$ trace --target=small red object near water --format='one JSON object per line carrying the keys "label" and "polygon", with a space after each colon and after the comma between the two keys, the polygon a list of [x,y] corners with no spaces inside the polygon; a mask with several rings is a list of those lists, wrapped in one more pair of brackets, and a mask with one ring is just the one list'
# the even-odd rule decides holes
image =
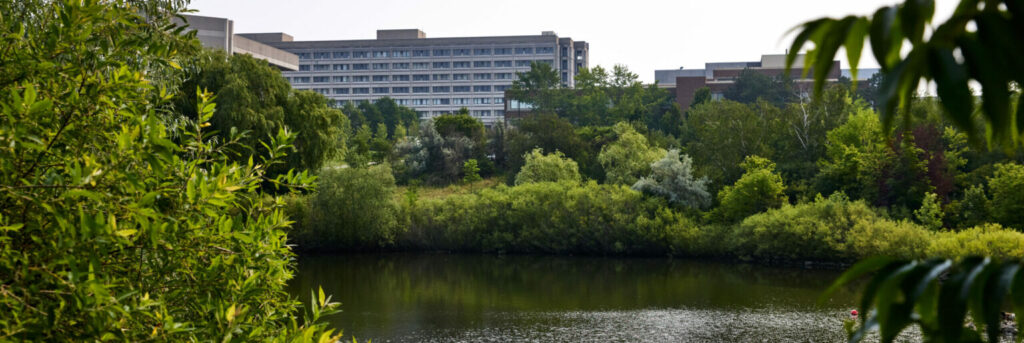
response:
{"label": "small red object near water", "polygon": [[850,314],[852,315],[850,316],[856,316],[858,315],[858,311],[856,310],[851,310]]}

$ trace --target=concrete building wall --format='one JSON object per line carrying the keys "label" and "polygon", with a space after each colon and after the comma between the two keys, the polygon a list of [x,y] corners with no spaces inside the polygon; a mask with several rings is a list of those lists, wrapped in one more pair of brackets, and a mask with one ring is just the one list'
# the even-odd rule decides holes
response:
{"label": "concrete building wall", "polygon": [[299,59],[296,55],[249,39],[245,37],[236,35],[234,38],[234,44],[232,49],[232,53],[250,54],[254,57],[268,61],[272,65],[276,66],[284,70],[299,70]]}
{"label": "concrete building wall", "polygon": [[[190,15],[184,15],[185,20],[173,19],[178,25],[187,24],[190,30],[195,31],[197,37],[204,47],[222,50],[232,54],[240,53],[247,54],[266,61],[270,64],[283,70],[298,70],[298,56],[262,43],[257,39],[251,39],[241,35],[233,34],[233,21],[225,18],[221,18]],[[281,33],[274,34],[256,34],[252,37],[270,40],[277,39],[282,41],[286,39],[291,41],[291,36]]]}

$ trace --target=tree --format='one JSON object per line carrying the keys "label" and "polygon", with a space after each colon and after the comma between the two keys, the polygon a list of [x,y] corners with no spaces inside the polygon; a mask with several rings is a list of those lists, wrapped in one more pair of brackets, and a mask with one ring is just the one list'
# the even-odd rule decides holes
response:
{"label": "tree", "polygon": [[378,248],[392,244],[399,228],[397,220],[397,206],[392,199],[395,186],[395,180],[388,165],[383,164],[362,168],[325,168],[319,172],[319,186],[316,193],[310,198],[310,218],[294,233],[294,241],[299,249],[307,251],[331,251],[339,249],[353,249],[358,250]]}
{"label": "tree", "polygon": [[529,103],[533,105],[533,111],[540,113],[555,113],[558,111],[560,99],[563,93],[559,91],[560,87],[560,78],[558,72],[550,64],[534,61],[532,61],[530,71],[517,73],[518,78],[513,83],[509,93],[510,98],[520,101]]}
{"label": "tree", "polygon": [[726,99],[748,104],[757,102],[760,99],[771,103],[777,106],[783,106],[785,103],[792,102],[796,97],[789,78],[782,76],[774,76],[767,75],[752,69],[744,69],[735,80],[723,93]]}
{"label": "tree", "polygon": [[210,125],[217,112],[211,93],[199,92],[192,118],[177,110],[172,99],[185,95],[177,91],[182,75],[178,67],[198,45],[194,33],[183,35],[168,19],[180,10],[179,2],[131,1],[25,1],[0,5],[0,108],[0,294],[0,340],[23,341],[220,341],[225,340],[296,341],[305,338],[341,339],[315,321],[335,307],[322,292],[313,298],[316,306],[303,317],[284,288],[292,274],[294,256],[285,243],[290,220],[282,214],[279,197],[262,191],[261,183],[270,182],[290,191],[311,190],[313,180],[305,172],[268,176],[267,168],[277,165],[296,137],[283,127],[263,138],[268,153],[241,164],[227,158],[224,144],[213,139]]}
{"label": "tree", "polygon": [[690,109],[697,107],[697,106],[711,101],[712,97],[710,88],[706,86],[694,90],[694,97],[693,101],[690,105]]}
{"label": "tree", "polygon": [[538,114],[519,121],[514,130],[509,130],[506,135],[506,155],[508,159],[507,165],[510,172],[517,172],[524,162],[523,156],[534,149],[539,148],[546,152],[560,151],[570,158],[586,165],[585,161],[593,160],[596,156],[590,156],[584,142],[575,134],[575,128],[569,121],[554,114]]}
{"label": "tree", "polygon": [[666,198],[671,203],[696,209],[701,209],[711,205],[711,196],[707,189],[707,184],[711,181],[706,177],[697,178],[693,175],[692,166],[692,159],[686,155],[680,156],[678,149],[672,149],[667,152],[664,158],[651,164],[652,175],[639,179],[631,188],[643,193]]}
{"label": "tree", "polygon": [[291,168],[302,170],[316,170],[328,159],[344,151],[349,122],[342,112],[329,107],[326,98],[314,92],[294,90],[278,71],[264,61],[245,54],[228,55],[221,51],[209,50],[190,59],[186,66],[188,74],[180,87],[181,96],[177,102],[177,110],[196,120],[198,115],[196,108],[197,90],[207,90],[217,95],[218,110],[211,120],[212,128],[217,134],[210,137],[222,142],[235,142],[232,149],[228,150],[233,159],[243,164],[251,155],[266,156],[268,148],[259,143],[283,129],[296,132],[295,152],[286,157],[287,165],[276,166],[271,174],[283,173]]}
{"label": "tree", "polygon": [[516,174],[515,183],[517,185],[528,183],[545,182],[565,182],[578,183],[582,180],[576,162],[571,159],[567,158],[560,152],[556,151],[552,153],[544,155],[542,149],[538,148],[524,155],[525,164],[520,171]]}
{"label": "tree", "polygon": [[1005,163],[996,165],[995,174],[988,179],[988,187],[991,193],[992,198],[990,203],[992,211],[993,219],[1000,224],[1020,230],[1024,230],[1024,166],[1013,163]]}
{"label": "tree", "polygon": [[756,156],[748,156],[740,166],[746,171],[733,185],[724,187],[718,194],[720,204],[713,214],[718,218],[727,222],[735,222],[754,214],[782,206],[787,200],[784,193],[785,189],[781,176],[774,172],[775,164],[769,160]]}
{"label": "tree", "polygon": [[933,231],[941,230],[943,226],[941,205],[936,194],[930,192],[925,194],[921,206],[916,210],[914,212],[915,219],[923,226]]}
{"label": "tree", "polygon": [[775,107],[765,103],[750,105],[728,100],[712,102],[690,110],[687,120],[687,124],[693,135],[693,140],[687,143],[686,150],[693,158],[699,169],[700,174],[707,175],[716,185],[727,185],[738,179],[743,172],[739,165],[748,155],[771,156],[770,145],[774,133],[782,130],[777,128],[779,115]]}
{"label": "tree", "polygon": [[637,182],[640,176],[650,174],[650,164],[666,153],[663,149],[649,146],[646,138],[627,123],[621,122],[614,126],[614,130],[618,137],[615,141],[602,148],[598,158],[606,174],[605,183],[631,185]]}
{"label": "tree", "polygon": [[[1024,130],[1024,107],[1014,105],[1012,84],[1024,84],[1024,67],[1018,62],[1024,59],[1024,50],[1020,49],[1024,36],[1024,8],[1019,1],[996,1],[962,0],[950,18],[929,30],[934,14],[934,2],[930,0],[908,0],[903,3],[879,8],[871,17],[851,15],[840,19],[823,18],[803,23],[787,55],[787,68],[791,66],[806,43],[813,42],[816,47],[806,53],[804,74],[810,69],[825,70],[830,66],[840,47],[845,47],[852,70],[856,72],[865,39],[869,40],[872,53],[885,75],[881,82],[877,104],[886,128],[890,127],[898,108],[903,108],[905,121],[910,121],[909,108],[921,80],[934,81],[947,118],[956,126],[976,140],[974,113],[975,99],[969,83],[976,80],[981,86],[981,108],[990,141],[1016,150],[1024,141],[1019,138]],[[819,94],[825,82],[825,73],[815,73],[815,94]],[[1017,92],[1017,104],[1022,96]],[[904,52],[905,44],[910,50]]]}
{"label": "tree", "polygon": [[465,183],[471,183],[483,180],[479,174],[480,170],[476,159],[468,159],[463,165],[462,173],[463,175],[462,181]]}

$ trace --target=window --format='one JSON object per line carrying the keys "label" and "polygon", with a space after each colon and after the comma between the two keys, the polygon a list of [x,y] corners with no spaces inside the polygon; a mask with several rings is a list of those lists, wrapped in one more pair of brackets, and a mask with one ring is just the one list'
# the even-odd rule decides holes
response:
{"label": "window", "polygon": [[453,80],[469,80],[469,74],[453,74],[452,77]]}
{"label": "window", "polygon": [[452,104],[455,105],[469,105],[471,100],[470,98],[455,98],[453,99],[452,100]]}
{"label": "window", "polygon": [[471,112],[473,116],[480,117],[485,117],[490,116],[491,111],[489,110],[475,110]]}
{"label": "window", "polygon": [[491,55],[491,49],[487,48],[476,48],[478,49],[474,49],[474,55]]}
{"label": "window", "polygon": [[369,64],[363,63],[359,64],[352,64],[352,69],[355,70],[368,70],[369,68]]}
{"label": "window", "polygon": [[374,87],[373,86],[372,91],[374,94],[387,94],[389,90],[389,88],[387,87]]}
{"label": "window", "polygon": [[471,62],[465,61],[463,62],[453,62],[453,68],[470,68],[471,66]]}
{"label": "window", "polygon": [[513,66],[513,62],[510,60],[505,60],[501,61],[494,61],[494,67],[498,68],[511,67]]}
{"label": "window", "polygon": [[433,74],[433,80],[437,81],[438,80],[449,80],[450,78],[450,74]]}
{"label": "window", "polygon": [[336,51],[331,55],[336,59],[346,59],[350,57],[350,53],[346,51]]}
{"label": "window", "polygon": [[335,107],[341,107],[351,102],[348,100],[335,100],[334,103]]}
{"label": "window", "polygon": [[316,59],[329,59],[331,55],[330,52],[316,52],[313,54],[313,58]]}
{"label": "window", "polygon": [[426,74],[419,74],[417,75],[413,75],[412,78],[413,81],[430,81],[430,75]]}
{"label": "window", "polygon": [[299,71],[310,71],[311,69],[311,65],[305,64],[299,66]]}
{"label": "window", "polygon": [[515,53],[518,54],[532,54],[533,52],[533,48],[529,47],[522,47],[518,48],[515,48]]}
{"label": "window", "polygon": [[369,94],[369,88],[363,87],[359,87],[361,88],[352,88],[352,94]]}
{"label": "window", "polygon": [[393,69],[408,69],[410,68],[410,64],[408,63],[393,63],[392,66]]}
{"label": "window", "polygon": [[348,64],[334,64],[333,66],[333,70],[350,70],[351,68],[352,67]]}
{"label": "window", "polygon": [[474,98],[473,100],[473,104],[490,104],[490,98]]}
{"label": "window", "polygon": [[434,50],[433,51],[433,56],[450,56],[451,53],[450,50],[446,49],[436,49]]}
{"label": "window", "polygon": [[[416,105],[429,105],[430,99],[412,99],[411,104],[415,106]],[[415,90],[414,88],[414,92],[415,94]]]}
{"label": "window", "polygon": [[430,67],[430,63],[426,62],[415,62],[417,63],[412,63],[412,69],[420,70],[429,69]]}
{"label": "window", "polygon": [[437,99],[433,99],[432,104],[435,105],[447,105],[451,104],[451,99],[444,98],[441,98]]}
{"label": "window", "polygon": [[334,94],[349,94],[350,91],[349,88],[334,88],[333,91]]}
{"label": "window", "polygon": [[450,62],[433,62],[433,68],[436,69],[443,69],[450,68],[451,66]]}
{"label": "window", "polygon": [[568,52],[567,47],[563,46],[562,48],[561,46],[561,55],[565,56],[566,54],[567,56]]}
{"label": "window", "polygon": [[491,74],[489,73],[477,73],[473,75],[473,79],[476,80],[490,80],[491,78]]}
{"label": "window", "polygon": [[498,73],[494,74],[495,79],[504,80],[509,80],[514,78],[514,74],[512,73]]}
{"label": "window", "polygon": [[429,93],[430,91],[430,87],[422,86],[424,87],[412,87],[412,93]]}
{"label": "window", "polygon": [[453,52],[453,56],[467,56],[471,55],[471,49],[454,49]]}
{"label": "window", "polygon": [[494,104],[503,104],[504,102],[504,98],[494,98]]}
{"label": "window", "polygon": [[450,92],[450,87],[448,86],[437,86],[433,87],[433,92],[436,93],[446,93]]}
{"label": "window", "polygon": [[538,47],[535,49],[535,53],[538,54],[550,54],[554,52],[554,48],[552,47]]}
{"label": "window", "polygon": [[293,80],[294,83],[309,83],[310,81],[310,77],[294,77]]}
{"label": "window", "polygon": [[318,77],[313,77],[313,82],[316,83],[326,83],[330,82],[330,77],[326,76],[316,76]]}
{"label": "window", "polygon": [[504,116],[505,112],[504,110],[494,110],[494,116]]}
{"label": "window", "polygon": [[408,81],[410,80],[410,76],[408,75],[392,75],[392,81]]}
{"label": "window", "polygon": [[491,61],[474,61],[473,64],[474,68],[487,68],[491,67]]}
{"label": "window", "polygon": [[338,83],[347,82],[351,82],[351,77],[349,76],[333,76],[333,82]]}
{"label": "window", "polygon": [[562,72],[561,74],[561,78],[563,83],[567,83],[568,81],[568,76],[567,72]]}
{"label": "window", "polygon": [[494,87],[494,91],[499,92],[503,92],[511,88],[511,86],[509,85],[495,85]]}
{"label": "window", "polygon": [[373,58],[384,58],[388,57],[388,52],[386,51],[373,51]]}
{"label": "window", "polygon": [[515,63],[516,67],[530,67],[531,65],[531,61],[527,60],[516,60]]}
{"label": "window", "polygon": [[392,56],[393,57],[410,57],[410,51],[406,50],[395,50],[397,51],[393,51]]}
{"label": "window", "polygon": [[494,50],[494,55],[509,55],[513,54],[513,49],[511,48],[497,48],[495,49]]}
{"label": "window", "polygon": [[394,99],[394,102],[398,105],[402,105],[404,106],[409,105],[409,99]]}
{"label": "window", "polygon": [[314,65],[313,68],[314,71],[329,71],[331,67],[331,65],[327,64],[317,64],[319,65]]}
{"label": "window", "polygon": [[354,51],[356,52],[352,52],[352,57],[355,58],[368,58],[368,52],[366,51]]}
{"label": "window", "polygon": [[368,76],[362,75],[364,76],[353,76],[352,79],[353,82],[368,82],[370,81],[370,77]]}
{"label": "window", "polygon": [[393,93],[409,93],[409,87],[393,87],[392,90]]}
{"label": "window", "polygon": [[412,52],[412,56],[415,57],[429,57],[430,55],[430,50],[413,50]]}
{"label": "window", "polygon": [[312,59],[311,58],[312,54],[307,52],[304,52],[300,53],[296,53],[296,54],[300,60]]}
{"label": "window", "polygon": [[490,92],[491,90],[491,86],[487,85],[477,85],[479,86],[474,86],[473,89],[474,92]]}
{"label": "window", "polygon": [[470,86],[453,86],[452,89],[452,91],[457,93],[464,92],[470,92]]}
{"label": "window", "polygon": [[535,62],[540,63],[546,64],[550,66],[553,66],[553,60],[547,59],[549,60],[535,60]]}
{"label": "window", "polygon": [[388,63],[373,63],[372,65],[372,69],[375,70],[387,70],[388,68]]}
{"label": "window", "polygon": [[372,79],[374,82],[378,82],[387,81],[388,79],[388,75],[374,75],[373,74]]}
{"label": "window", "polygon": [[323,95],[329,95],[330,93],[330,89],[328,88],[314,88],[313,91]]}

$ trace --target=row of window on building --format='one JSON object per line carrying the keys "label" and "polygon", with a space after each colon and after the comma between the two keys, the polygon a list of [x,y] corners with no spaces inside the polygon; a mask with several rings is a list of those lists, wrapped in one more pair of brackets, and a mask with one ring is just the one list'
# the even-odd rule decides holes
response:
{"label": "row of window on building", "polygon": [[361,70],[416,70],[439,69],[458,69],[481,68],[497,68],[530,67],[532,62],[544,63],[552,66],[553,60],[498,60],[494,61],[471,61],[439,62],[416,62],[384,63],[322,64],[300,64],[299,71],[338,71]]}
{"label": "row of window on building", "polygon": [[517,77],[515,73],[476,73],[472,74],[466,73],[464,74],[430,74],[400,75],[347,75],[325,76],[303,76],[285,77],[289,82],[294,84],[315,83],[341,83],[364,82],[396,82],[411,81],[415,82],[438,81],[458,81],[481,80],[513,80]]}
{"label": "row of window on building", "polygon": [[554,47],[542,46],[538,47],[471,48],[439,49],[387,50],[347,50],[329,51],[295,52],[300,60],[319,59],[398,58],[417,58],[455,56],[475,56],[508,55],[549,54],[554,53]]}
{"label": "row of window on building", "polygon": [[324,95],[374,94],[404,94],[413,93],[417,94],[432,93],[468,93],[472,92],[477,93],[503,92],[511,87],[507,85],[478,85],[476,86],[460,86],[408,87],[366,87],[344,88],[315,88],[309,89]]}

